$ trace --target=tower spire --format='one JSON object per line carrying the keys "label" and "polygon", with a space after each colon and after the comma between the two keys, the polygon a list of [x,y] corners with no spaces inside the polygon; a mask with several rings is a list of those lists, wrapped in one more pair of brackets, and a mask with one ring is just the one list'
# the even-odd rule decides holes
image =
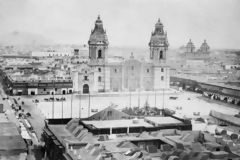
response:
{"label": "tower spire", "polygon": [[166,58],[166,51],[168,48],[168,43],[167,34],[164,30],[163,27],[163,23],[162,25],[161,21],[159,17],[156,24],[155,23],[155,28],[151,35],[151,38],[149,43],[150,51],[150,59],[154,60],[156,63],[161,62],[165,62]]}
{"label": "tower spire", "polygon": [[90,37],[88,42],[89,48],[89,55],[91,64],[94,65],[99,64],[97,65],[102,65],[105,63],[106,57],[106,51],[108,47],[108,43],[109,44],[106,32],[103,27],[103,23],[101,19],[100,20],[100,15],[98,15],[96,20],[95,23],[94,29],[91,32]]}

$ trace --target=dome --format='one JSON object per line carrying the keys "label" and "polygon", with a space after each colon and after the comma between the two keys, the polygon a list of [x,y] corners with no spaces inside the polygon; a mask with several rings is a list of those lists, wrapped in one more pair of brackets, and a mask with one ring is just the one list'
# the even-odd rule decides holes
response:
{"label": "dome", "polygon": [[108,45],[108,39],[106,33],[105,29],[104,31],[102,20],[101,20],[99,15],[96,21],[95,20],[95,25],[94,30],[91,31],[91,34],[89,39],[88,44],[101,44]]}
{"label": "dome", "polygon": [[189,41],[186,46],[186,47],[191,48],[195,48],[195,47],[192,41],[191,40],[190,38]]}
{"label": "dome", "polygon": [[164,32],[163,28],[163,24],[161,22],[159,18],[157,22],[155,25],[155,27],[154,32],[152,32],[149,44],[149,46],[159,46],[168,47],[169,43],[168,45],[167,34],[168,33]]}

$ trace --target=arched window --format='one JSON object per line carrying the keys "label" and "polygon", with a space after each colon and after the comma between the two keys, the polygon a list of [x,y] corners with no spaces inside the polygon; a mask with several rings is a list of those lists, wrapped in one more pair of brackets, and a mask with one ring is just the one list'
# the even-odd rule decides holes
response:
{"label": "arched window", "polygon": [[98,50],[98,58],[102,58],[102,50]]}
{"label": "arched window", "polygon": [[163,51],[160,51],[159,59],[163,59]]}

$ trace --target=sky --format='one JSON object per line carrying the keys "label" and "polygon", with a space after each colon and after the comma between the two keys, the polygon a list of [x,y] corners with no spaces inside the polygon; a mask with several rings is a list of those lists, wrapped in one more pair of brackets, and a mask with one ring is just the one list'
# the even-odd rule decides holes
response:
{"label": "sky", "polygon": [[190,37],[198,49],[205,38],[212,48],[229,48],[240,49],[240,0],[0,0],[0,40],[2,35],[14,32],[27,33],[41,36],[55,43],[68,44],[87,44],[90,34],[91,29],[93,29],[96,18],[100,15],[107,33],[110,46],[127,47],[136,47],[147,48],[151,33],[158,18],[160,18],[168,35],[170,47],[177,48],[187,43]]}

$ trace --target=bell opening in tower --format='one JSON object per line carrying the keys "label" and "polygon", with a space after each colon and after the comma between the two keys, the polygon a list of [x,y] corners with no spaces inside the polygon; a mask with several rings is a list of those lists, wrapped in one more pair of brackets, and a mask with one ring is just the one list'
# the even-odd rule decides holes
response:
{"label": "bell opening in tower", "polygon": [[160,54],[159,59],[163,59],[163,51],[160,51]]}
{"label": "bell opening in tower", "polygon": [[102,58],[102,50],[98,50],[98,58]]}

